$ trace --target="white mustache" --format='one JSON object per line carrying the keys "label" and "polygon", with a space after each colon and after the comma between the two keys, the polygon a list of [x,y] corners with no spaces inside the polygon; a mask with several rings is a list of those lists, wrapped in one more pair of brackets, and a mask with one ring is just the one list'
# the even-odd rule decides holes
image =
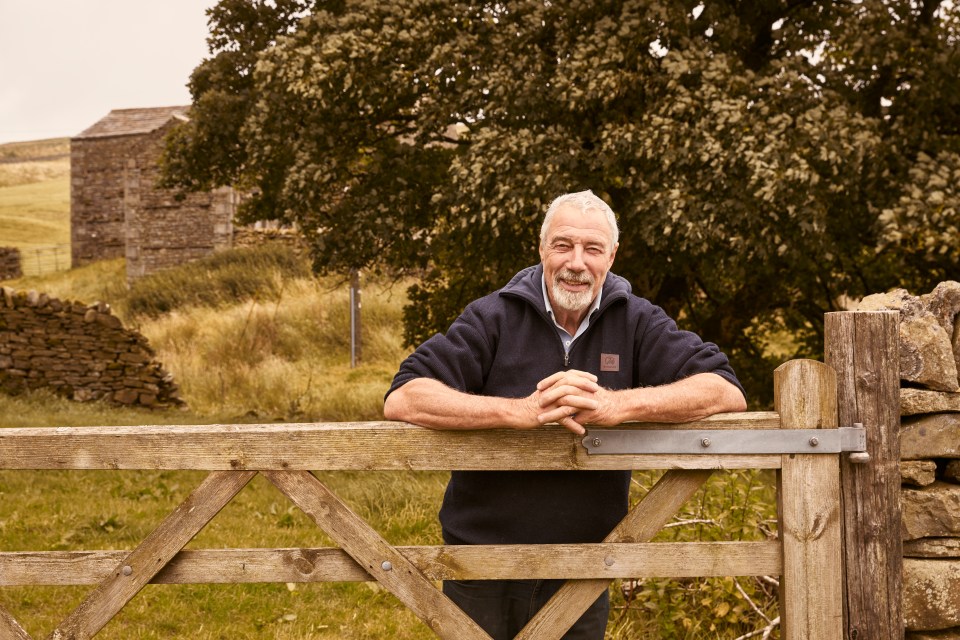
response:
{"label": "white mustache", "polygon": [[560,280],[564,280],[572,283],[594,285],[594,280],[589,273],[583,272],[574,272],[565,268],[554,276],[555,283],[559,284]]}

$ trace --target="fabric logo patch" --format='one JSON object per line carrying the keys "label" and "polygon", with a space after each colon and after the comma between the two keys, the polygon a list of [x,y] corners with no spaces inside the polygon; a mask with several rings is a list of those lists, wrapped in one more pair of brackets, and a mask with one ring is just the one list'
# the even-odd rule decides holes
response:
{"label": "fabric logo patch", "polygon": [[620,358],[619,354],[611,354],[601,353],[600,360],[600,370],[606,372],[619,372],[619,360]]}

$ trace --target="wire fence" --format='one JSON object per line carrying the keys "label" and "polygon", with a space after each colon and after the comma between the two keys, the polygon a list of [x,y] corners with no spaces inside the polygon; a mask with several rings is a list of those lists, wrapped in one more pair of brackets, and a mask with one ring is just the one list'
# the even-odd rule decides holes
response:
{"label": "wire fence", "polygon": [[71,265],[71,252],[69,242],[60,244],[42,245],[20,248],[20,263],[22,275],[27,276],[34,276],[69,269]]}

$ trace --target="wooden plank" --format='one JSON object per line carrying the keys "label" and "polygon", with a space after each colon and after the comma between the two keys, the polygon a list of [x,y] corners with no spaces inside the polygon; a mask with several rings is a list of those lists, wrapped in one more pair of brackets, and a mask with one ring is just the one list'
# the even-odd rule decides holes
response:
{"label": "wooden plank", "polygon": [[449,640],[490,640],[490,636],[446,596],[408,560],[359,517],[313,475],[305,471],[263,471],[264,475],[315,522],[374,578],[394,595],[440,637]]}
{"label": "wooden plank", "polygon": [[[748,468],[774,468],[780,456],[588,456],[578,437],[555,425],[527,431],[507,430],[459,431],[432,430],[397,422],[355,423],[124,426],[116,427],[0,428],[0,469],[26,469],[307,470],[448,470],[455,469],[496,470],[518,469],[541,470],[579,469]],[[736,413],[678,425],[655,425],[675,429],[778,428],[780,423],[775,413]],[[637,424],[624,426],[641,429],[652,425]]]}
{"label": "wooden plank", "polygon": [[51,640],[77,640],[90,638],[102,629],[151,579],[179,551],[255,476],[255,471],[213,472],[133,551],[118,564],[111,573],[58,627],[51,635]]}
{"label": "wooden plank", "polygon": [[845,623],[848,637],[875,640],[902,640],[904,633],[902,606],[902,571],[903,555],[901,535],[900,469],[899,312],[829,312],[825,318],[825,361],[837,370],[839,419],[842,426],[862,423],[866,429],[869,464],[851,464],[847,458],[841,458],[841,485],[844,523]]}
{"label": "wooden plank", "polygon": [[[672,470],[666,472],[642,500],[627,515],[606,538],[605,542],[639,542],[651,540],[688,499],[695,494],[711,475],[709,470]],[[609,588],[610,579],[569,580],[527,624],[514,640],[559,640],[598,597]]]}
{"label": "wooden plank", "polygon": [[[780,575],[782,568],[780,546],[776,541],[746,542],[626,543],[527,545],[405,546],[395,548],[431,580],[514,579],[568,579]],[[287,548],[283,549],[193,549],[180,551],[150,582],[154,584],[218,584],[275,582],[286,583],[369,581],[374,579],[341,548]],[[53,585],[61,586],[95,584],[108,577],[130,552],[124,551],[59,551],[55,552],[0,552],[0,586]]]}
{"label": "wooden plank", "polygon": [[31,640],[31,636],[26,631],[8,611],[0,604],[0,637],[4,640]]}
{"label": "wooden plank", "polygon": [[[779,497],[779,530],[783,546],[783,554],[781,627],[784,640],[841,640],[843,636],[842,609],[841,520],[838,454],[791,454],[783,456]],[[836,376],[832,368],[822,363],[810,360],[792,360],[774,371],[775,406],[780,414],[783,429],[837,429]]]}

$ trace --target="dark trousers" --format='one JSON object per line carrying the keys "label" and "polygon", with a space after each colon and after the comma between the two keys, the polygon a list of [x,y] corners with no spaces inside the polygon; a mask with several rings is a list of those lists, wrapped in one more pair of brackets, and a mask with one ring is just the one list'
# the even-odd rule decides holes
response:
{"label": "dark trousers", "polygon": [[[471,581],[444,581],[442,591],[495,640],[512,640],[534,615],[563,584],[563,580],[475,580]],[[605,591],[562,638],[566,640],[603,640],[609,612],[609,595]]]}

